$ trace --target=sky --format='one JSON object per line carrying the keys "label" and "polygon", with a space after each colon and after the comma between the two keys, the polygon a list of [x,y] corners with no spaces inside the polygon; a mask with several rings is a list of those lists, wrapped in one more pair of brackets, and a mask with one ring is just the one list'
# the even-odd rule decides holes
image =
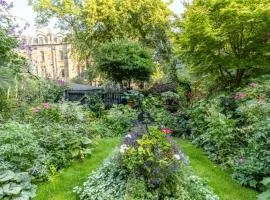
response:
{"label": "sky", "polygon": [[[12,14],[27,21],[30,25],[30,27],[23,33],[26,35],[35,35],[36,31],[35,22],[35,18],[36,14],[35,14],[30,6],[28,6],[28,0],[9,0],[14,2],[14,8],[11,10]],[[170,9],[174,11],[177,14],[179,14],[183,12],[183,7],[181,1],[182,0],[174,0],[174,2],[171,6],[170,4]],[[49,28],[53,30],[53,23]]]}

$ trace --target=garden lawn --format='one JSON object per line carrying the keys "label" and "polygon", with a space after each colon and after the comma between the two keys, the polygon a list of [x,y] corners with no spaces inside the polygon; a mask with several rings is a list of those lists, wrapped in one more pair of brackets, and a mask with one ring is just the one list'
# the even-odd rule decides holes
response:
{"label": "garden lawn", "polygon": [[101,165],[103,161],[112,151],[121,140],[118,138],[107,138],[105,139],[101,139],[95,149],[92,155],[88,158],[83,161],[77,161],[72,164],[69,168],[65,169],[59,174],[53,177],[52,181],[47,182],[42,184],[38,186],[37,195],[35,200],[76,200],[76,194],[72,192],[72,191],[75,186],[82,185],[84,181],[88,178],[89,173],[95,169],[100,165]]}
{"label": "garden lawn", "polygon": [[243,187],[233,180],[229,171],[221,169],[220,167],[208,159],[203,150],[196,147],[189,142],[191,141],[176,139],[176,141],[180,146],[181,148],[189,157],[191,167],[195,174],[196,174],[207,181],[209,185],[213,188],[215,193],[219,196],[221,200],[256,200],[257,192],[251,189]]}

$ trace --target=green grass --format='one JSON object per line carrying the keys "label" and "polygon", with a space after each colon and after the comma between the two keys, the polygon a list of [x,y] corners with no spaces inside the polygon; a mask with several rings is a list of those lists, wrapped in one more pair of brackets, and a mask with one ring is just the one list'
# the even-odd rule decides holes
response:
{"label": "green grass", "polygon": [[196,174],[207,181],[209,185],[213,188],[214,192],[219,196],[221,200],[256,200],[257,192],[251,189],[243,187],[233,180],[229,171],[221,169],[219,166],[210,161],[203,151],[202,149],[197,148],[193,145],[192,145],[190,141],[185,140],[175,139],[180,146],[183,151],[189,156],[190,162],[191,167],[195,174]]}
{"label": "green grass", "polygon": [[38,186],[37,195],[35,200],[76,200],[76,195],[72,191],[74,187],[78,185],[82,185],[87,178],[89,173],[95,169],[100,165],[101,165],[103,161],[111,152],[119,142],[121,140],[118,138],[108,138],[106,139],[101,139],[95,149],[91,157],[87,158],[83,161],[77,161],[73,163],[70,167],[66,169],[61,173],[56,176],[50,181],[42,184]]}

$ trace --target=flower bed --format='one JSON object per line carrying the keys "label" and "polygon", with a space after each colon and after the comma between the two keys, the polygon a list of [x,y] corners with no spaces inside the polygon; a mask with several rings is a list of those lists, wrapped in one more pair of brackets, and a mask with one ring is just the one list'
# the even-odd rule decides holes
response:
{"label": "flower bed", "polygon": [[81,200],[101,199],[134,200],[145,199],[149,200],[153,199],[182,199],[215,200],[219,199],[203,182],[199,177],[193,175],[187,166],[188,160],[186,156],[175,146],[172,139],[166,134],[156,127],[150,127],[149,133],[144,126],[140,125],[135,127],[124,137],[123,142],[119,148],[113,152],[112,157],[105,161],[102,167],[96,171],[92,173],[82,187],[77,187],[73,190],[79,195]]}

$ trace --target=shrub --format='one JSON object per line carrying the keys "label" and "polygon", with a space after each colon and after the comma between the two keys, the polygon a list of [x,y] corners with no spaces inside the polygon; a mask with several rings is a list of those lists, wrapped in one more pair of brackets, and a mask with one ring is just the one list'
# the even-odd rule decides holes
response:
{"label": "shrub", "polygon": [[40,147],[38,143],[37,138],[34,136],[32,127],[29,125],[23,125],[15,122],[11,122],[0,126],[0,161],[5,163],[9,163],[10,169],[17,170],[25,171],[31,167],[34,161],[38,155],[44,153]]}
{"label": "shrub", "polygon": [[88,94],[84,97],[84,102],[87,108],[91,110],[90,111],[94,113],[97,117],[100,117],[104,111],[105,107],[104,103],[103,102],[103,101],[99,95],[94,93],[95,94],[90,93]]}
{"label": "shrub", "polygon": [[123,143],[120,147],[119,151],[115,151],[113,158],[108,160],[96,171],[90,174],[89,178],[83,185],[83,187],[77,187],[73,190],[79,194],[81,200],[101,199],[122,200],[154,200],[158,199],[171,200],[191,200],[195,199],[202,200],[218,200],[218,197],[197,177],[192,174],[183,164],[180,169],[180,159],[184,159],[184,155],[178,153],[176,148],[169,142],[167,137],[160,131],[154,128],[150,130],[150,133],[146,133],[146,128],[143,126],[136,126],[126,136]]}
{"label": "shrub", "polygon": [[99,135],[103,137],[113,137],[122,135],[129,129],[130,129],[133,124],[134,120],[135,122],[136,111],[127,106],[119,105],[115,106],[106,112],[105,115],[98,120],[91,123],[90,126],[90,132],[94,135]]}
{"label": "shrub", "polygon": [[269,133],[270,128],[269,123],[270,106],[269,103],[269,86],[265,83],[252,82],[247,87],[240,89],[235,93],[230,94],[226,96],[218,96],[209,100],[202,100],[193,104],[190,110],[191,121],[193,142],[199,146],[203,147],[207,152],[211,159],[226,166],[232,167],[233,171],[233,177],[241,184],[261,190],[261,186],[260,182],[266,177],[270,176],[270,164]]}
{"label": "shrub", "polygon": [[240,114],[244,117],[246,124],[239,129],[240,133],[244,136],[242,140],[243,145],[235,159],[234,176],[241,184],[246,185],[257,188],[260,186],[260,181],[265,177],[270,176],[270,150],[269,148],[270,142],[268,138],[270,137],[269,112],[270,113],[269,107],[269,103],[259,104],[255,102],[253,103],[249,103],[241,108]]}
{"label": "shrub", "polygon": [[59,111],[61,115],[61,119],[62,123],[70,124],[87,123],[90,116],[86,109],[85,110],[84,106],[80,105],[77,103],[68,102],[64,102],[60,104],[59,105]]}
{"label": "shrub", "polygon": [[58,125],[57,124],[53,126],[46,126],[40,129],[38,134],[38,140],[39,144],[44,151],[44,152],[48,157],[47,163],[48,167],[53,166],[58,170],[69,165],[71,161],[76,158],[82,159],[87,155],[91,154],[92,145],[92,141],[89,137],[86,132],[80,130],[80,126]]}
{"label": "shrub", "polygon": [[116,164],[118,163],[114,161],[114,157],[105,161],[102,167],[101,167],[96,171],[90,174],[88,179],[83,185],[83,187],[75,187],[73,191],[80,195],[79,196],[81,200],[102,200],[107,199],[124,200],[124,196],[125,192],[126,184],[127,171],[121,168],[119,164]]}
{"label": "shrub", "polygon": [[13,171],[7,170],[0,170],[0,199],[10,199],[15,200],[26,199],[30,199],[34,197],[35,196],[36,186],[32,185],[31,184],[31,179],[28,173],[25,172],[21,173],[14,173]]}
{"label": "shrub", "polygon": [[149,132],[142,135],[140,139],[137,134],[130,134],[126,136],[127,138],[120,148],[122,155],[123,166],[127,168],[131,172],[136,172],[140,174],[144,179],[148,186],[153,188],[158,187],[166,182],[168,178],[171,174],[176,172],[179,168],[180,163],[180,159],[184,158],[183,154],[180,154],[177,149],[173,147],[167,139],[165,134],[159,130],[155,128],[151,128]]}
{"label": "shrub", "polygon": [[266,178],[261,182],[265,187],[266,189],[266,191],[257,196],[258,198],[258,200],[269,200],[270,198],[270,177]]}

